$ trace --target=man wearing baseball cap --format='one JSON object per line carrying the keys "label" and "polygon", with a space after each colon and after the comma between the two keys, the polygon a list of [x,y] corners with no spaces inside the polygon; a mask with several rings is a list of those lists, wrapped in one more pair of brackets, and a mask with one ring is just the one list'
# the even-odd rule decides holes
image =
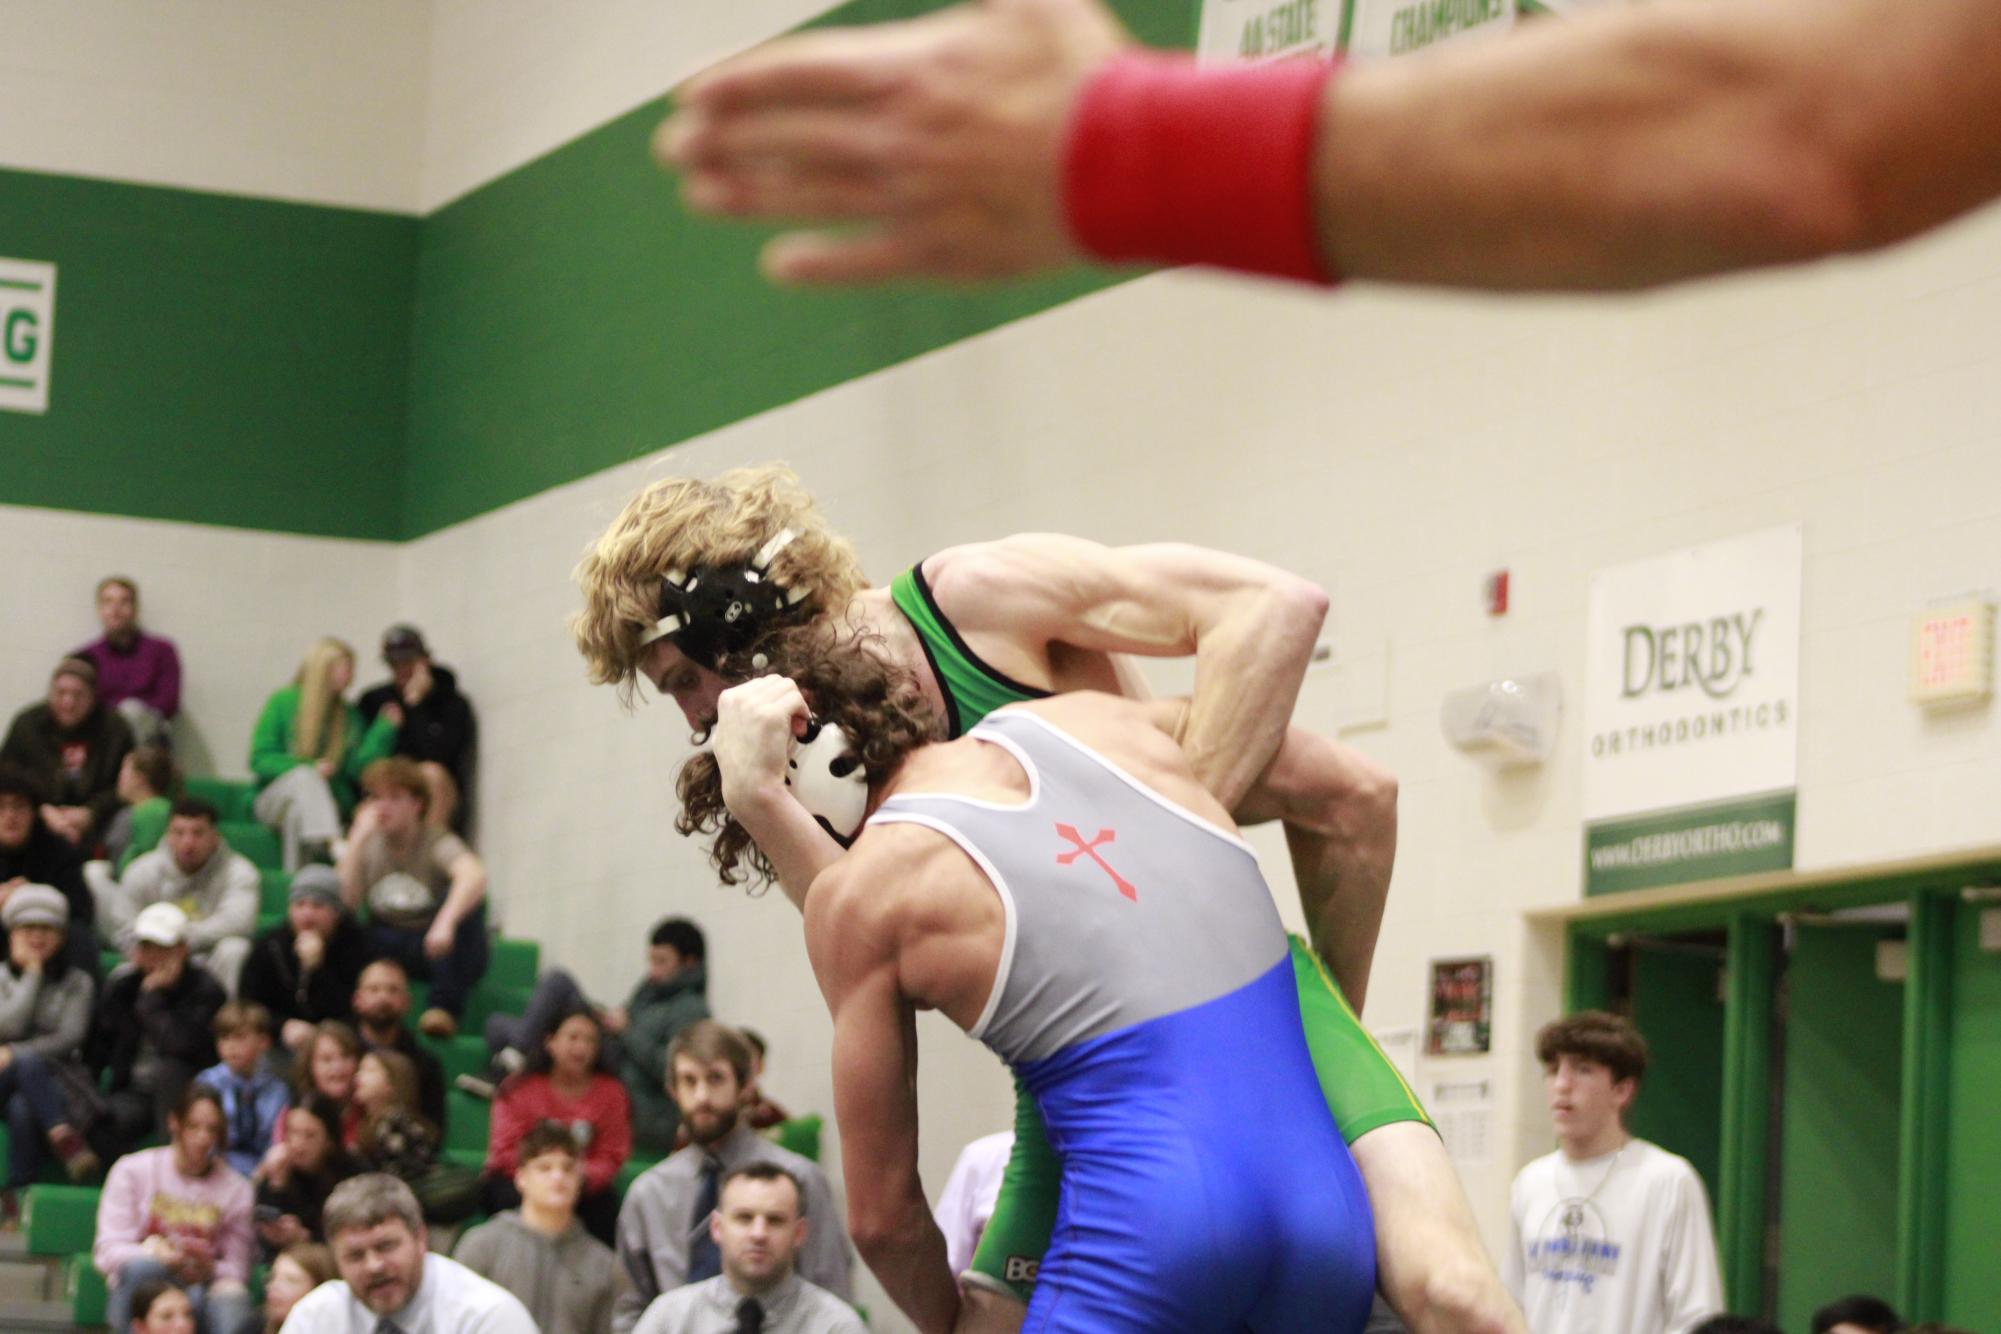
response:
{"label": "man wearing baseball cap", "polygon": [[133,922],[129,970],[121,970],[109,980],[86,1051],[86,1064],[108,1072],[109,1133],[119,1151],[130,1150],[152,1134],[165,1131],[167,1118],[184,1088],[199,1071],[217,1063],[212,1027],[214,1016],[226,998],[221,984],[206,970],[190,965],[187,915],[173,903],[154,903],[142,910]]}
{"label": "man wearing baseball cap", "polygon": [[400,623],[389,627],[382,636],[382,656],[392,679],[372,687],[359,698],[358,707],[370,722],[383,707],[395,701],[405,713],[394,753],[420,763],[432,792],[430,822],[465,834],[473,779],[476,724],[471,704],[459,691],[453,670],[433,662],[425,640],[417,627]]}
{"label": "man wearing baseball cap", "polygon": [[292,877],[286,919],[258,937],[244,966],[239,988],[239,998],[263,1005],[272,1016],[281,1055],[309,1041],[318,1023],[331,1019],[352,1022],[352,998],[369,953],[363,930],[342,907],[338,877],[334,869],[319,863],[302,866]]}

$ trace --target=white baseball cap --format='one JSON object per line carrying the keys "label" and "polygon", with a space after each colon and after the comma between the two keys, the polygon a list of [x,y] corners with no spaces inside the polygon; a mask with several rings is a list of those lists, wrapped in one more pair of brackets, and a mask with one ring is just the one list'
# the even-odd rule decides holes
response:
{"label": "white baseball cap", "polygon": [[171,903],[162,902],[150,905],[140,912],[134,922],[134,934],[138,940],[169,947],[181,944],[186,939],[189,923],[186,914],[177,906]]}

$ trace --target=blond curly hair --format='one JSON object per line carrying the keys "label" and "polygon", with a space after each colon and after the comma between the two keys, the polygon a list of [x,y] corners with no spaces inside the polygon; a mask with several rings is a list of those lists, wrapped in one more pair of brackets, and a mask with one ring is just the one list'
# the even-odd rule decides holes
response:
{"label": "blond curly hair", "polygon": [[812,616],[841,608],[868,585],[852,546],[832,530],[790,468],[781,463],[730,470],[711,480],[668,478],[652,483],[631,500],[577,566],[573,576],[584,594],[584,606],[570,625],[594,683],[616,685],[629,704],[635,694],[645,637],[658,619],[661,580],[668,571],[749,561],[772,536],[789,527],[796,535],[771,561],[772,575],[786,588],[806,590],[802,606]]}

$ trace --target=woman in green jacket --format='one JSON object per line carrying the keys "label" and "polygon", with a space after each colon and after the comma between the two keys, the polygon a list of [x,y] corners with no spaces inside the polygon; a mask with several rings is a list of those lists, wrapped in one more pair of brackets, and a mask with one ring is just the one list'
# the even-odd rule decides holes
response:
{"label": "woman in green jacket", "polygon": [[401,708],[393,702],[380,711],[372,724],[365,724],[357,708],[344,698],[354,674],[354,652],[344,641],[324,637],[308,652],[293,683],[275,692],[266,702],[251,737],[250,768],[260,790],[253,809],[258,819],[280,830],[286,870],[293,870],[310,857],[322,856],[340,834],[357,801],[359,776],[367,765],[392,753],[402,720]]}

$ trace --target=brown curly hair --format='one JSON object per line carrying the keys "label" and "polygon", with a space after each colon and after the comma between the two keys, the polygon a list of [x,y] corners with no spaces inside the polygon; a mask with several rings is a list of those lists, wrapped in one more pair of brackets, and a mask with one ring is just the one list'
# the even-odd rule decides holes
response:
{"label": "brown curly hair", "polygon": [[[724,664],[723,676],[732,680],[777,673],[797,683],[819,721],[843,727],[860,744],[862,765],[871,788],[889,777],[913,749],[945,737],[944,720],[925,698],[914,675],[894,660],[879,633],[862,627],[844,627],[831,617],[769,634],[743,656],[749,662]],[[774,867],[724,805],[719,764],[705,751],[690,758],[676,781],[682,809],[675,826],[683,835],[714,834],[709,855],[725,885],[748,883],[758,893],[776,878]]]}
{"label": "brown curly hair", "polygon": [[573,574],[584,596],[584,609],[572,618],[571,629],[594,683],[616,685],[627,705],[633,702],[646,634],[658,616],[661,578],[670,570],[748,560],[779,531],[790,527],[797,536],[772,558],[771,573],[785,588],[804,591],[803,608],[815,615],[839,610],[868,585],[852,546],[833,531],[793,472],[782,463],[729,470],[710,480],[671,476],[654,482],[637,494],[593,545]]}

